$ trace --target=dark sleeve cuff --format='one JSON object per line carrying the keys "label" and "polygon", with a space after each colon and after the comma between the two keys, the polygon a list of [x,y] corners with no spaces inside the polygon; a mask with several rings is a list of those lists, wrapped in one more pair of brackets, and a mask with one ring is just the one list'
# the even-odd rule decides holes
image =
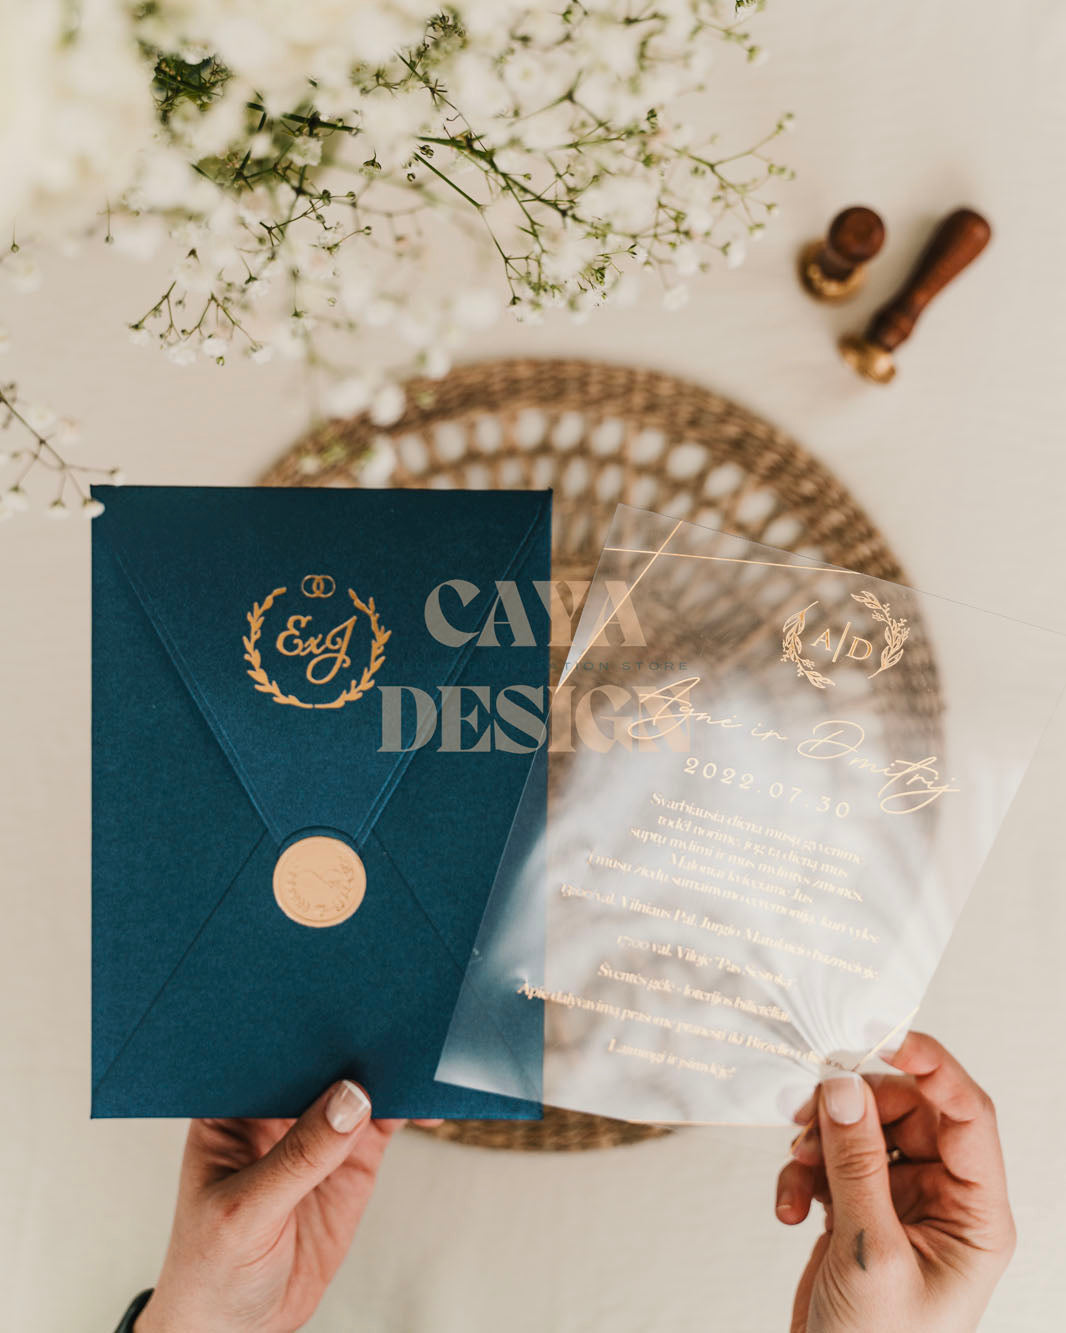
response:
{"label": "dark sleeve cuff", "polygon": [[153,1293],[153,1289],[147,1289],[136,1296],[127,1309],[114,1333],[132,1333],[135,1321],[142,1311]]}

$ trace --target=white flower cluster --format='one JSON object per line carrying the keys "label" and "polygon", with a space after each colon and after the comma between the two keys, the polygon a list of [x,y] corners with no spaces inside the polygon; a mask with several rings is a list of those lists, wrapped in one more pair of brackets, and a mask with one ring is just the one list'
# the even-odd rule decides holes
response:
{"label": "white flower cluster", "polygon": [[[77,7],[60,0],[17,6],[32,42],[5,43],[0,81],[15,159],[15,189],[0,206],[19,241],[0,264],[23,287],[36,281],[27,243],[33,232],[100,226],[119,251],[144,259],[163,249],[174,258],[166,291],[130,327],[135,342],[159,346],[179,365],[203,356],[221,363],[235,354],[307,360],[325,388],[324,408],[336,416],[365,411],[383,427],[401,418],[405,404],[399,381],[413,371],[439,378],[468,332],[490,325],[506,303],[524,320],[561,306],[580,318],[607,299],[631,300],[643,270],[656,272],[670,309],[686,302],[689,280],[717,255],[734,267],[775,208],[763,187],[788,171],[768,155],[767,146],[789,123],[783,116],[755,146],[737,153],[676,111],[685,94],[707,87],[713,49],[725,42],[756,63],[761,53],[736,19],[734,0],[548,0],[457,0],[437,5],[418,0],[85,0]],[[476,266],[483,255],[496,264],[495,280]]]}
{"label": "white flower cluster", "polygon": [[[103,502],[91,495],[87,485],[91,478],[121,486],[125,478],[120,469],[68,464],[59,450],[77,442],[80,436],[79,424],[68,418],[60,418],[46,405],[20,402],[14,384],[2,384],[0,388],[0,432],[6,432],[16,425],[32,438],[32,445],[11,450],[0,449],[0,466],[11,465],[16,469],[15,476],[0,493],[0,522],[30,508],[30,500],[23,483],[33,470],[44,470],[57,475],[57,487],[45,512],[49,518],[62,519],[73,513],[72,502],[85,518],[93,518],[103,511]],[[6,347],[6,334],[0,329],[0,352]]]}
{"label": "white flower cluster", "polygon": [[[85,227],[109,200],[118,197],[129,183],[137,154],[148,144],[157,125],[150,78],[125,7],[112,0],[80,0],[76,5],[59,0],[0,0],[0,159],[4,167],[4,183],[0,198],[0,217],[5,237],[25,235],[60,240]],[[27,257],[8,260],[11,275],[25,287],[35,279]]]}

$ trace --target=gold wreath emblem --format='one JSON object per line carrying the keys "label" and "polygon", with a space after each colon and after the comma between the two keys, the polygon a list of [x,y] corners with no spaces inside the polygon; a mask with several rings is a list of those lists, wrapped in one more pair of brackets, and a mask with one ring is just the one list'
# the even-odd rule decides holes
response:
{"label": "gold wreath emblem", "polygon": [[[851,594],[852,598],[871,611],[873,619],[884,626],[884,643],[878,669],[867,677],[871,679],[899,662],[903,654],[903,648],[910,631],[906,619],[892,619],[888,604],[882,604],[872,592],[865,590],[858,594]],[[782,631],[782,660],[796,665],[797,672],[818,689],[836,685],[833,680],[819,672],[811,659],[804,656],[802,637],[807,612],[817,603],[813,602],[786,619]]]}
{"label": "gold wreath emblem", "polygon": [[256,690],[270,695],[275,702],[306,709],[339,709],[349,702],[357,700],[373,686],[375,674],[385,660],[384,647],[392,632],[381,627],[372,596],[365,604],[350,587],[348,593],[355,607],[369,619],[373,637],[369,661],[358,679],[353,678],[346,690],[331,701],[322,703],[311,703],[301,700],[292,694],[285,694],[277,682],[270,678],[262,665],[260,652],[256,646],[262,632],[263,619],[275,600],[286,592],[286,587],[275,588],[261,603],[254,603],[252,609],[247,615],[249,634],[241,637],[245,651],[243,656],[250,668],[247,673],[254,681]]}
{"label": "gold wreath emblem", "polygon": [[803,656],[803,646],[801,637],[805,624],[806,613],[817,603],[813,602],[786,620],[783,626],[782,651],[782,661],[792,662],[797,667],[797,674],[806,677],[815,688],[822,689],[835,685],[834,681],[818,672],[813,661]]}
{"label": "gold wreath emblem", "polygon": [[852,598],[871,611],[873,619],[884,626],[884,644],[878,669],[868,677],[870,679],[898,663],[902,657],[904,644],[909,636],[910,630],[905,617],[898,620],[891,618],[889,604],[882,604],[872,592],[864,591],[858,594],[852,594]]}

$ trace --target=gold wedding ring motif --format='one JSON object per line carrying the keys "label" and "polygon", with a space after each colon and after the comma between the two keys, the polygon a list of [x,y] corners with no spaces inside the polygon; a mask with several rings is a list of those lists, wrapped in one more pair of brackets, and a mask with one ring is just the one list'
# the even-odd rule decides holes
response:
{"label": "gold wedding ring motif", "polygon": [[335,581],[330,575],[314,574],[304,575],[301,585],[301,591],[306,598],[328,598],[332,596],[336,587]]}
{"label": "gold wedding ring motif", "polygon": [[341,923],[354,914],[363,901],[366,885],[365,868],[359,856],[343,841],[327,836],[316,835],[303,838],[289,845],[278,858],[273,873],[273,892],[279,907],[292,920],[302,925],[314,927],[330,927]]}

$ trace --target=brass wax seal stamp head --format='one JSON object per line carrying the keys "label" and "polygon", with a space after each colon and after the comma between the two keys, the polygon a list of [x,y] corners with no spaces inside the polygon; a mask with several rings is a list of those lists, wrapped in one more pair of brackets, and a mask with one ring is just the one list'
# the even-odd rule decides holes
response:
{"label": "brass wax seal stamp head", "polygon": [[327,836],[315,835],[303,838],[289,845],[278,858],[273,873],[273,892],[279,907],[292,920],[304,926],[328,927],[340,924],[354,914],[363,901],[366,885],[366,872],[360,857],[344,841]]}
{"label": "brass wax seal stamp head", "polygon": [[809,294],[822,301],[837,302],[845,300],[859,290],[865,281],[868,263],[881,251],[885,237],[885,229],[882,219],[874,210],[863,206],[854,206],[845,209],[834,218],[825,237],[811,242],[801,251],[799,263],[800,280]]}

